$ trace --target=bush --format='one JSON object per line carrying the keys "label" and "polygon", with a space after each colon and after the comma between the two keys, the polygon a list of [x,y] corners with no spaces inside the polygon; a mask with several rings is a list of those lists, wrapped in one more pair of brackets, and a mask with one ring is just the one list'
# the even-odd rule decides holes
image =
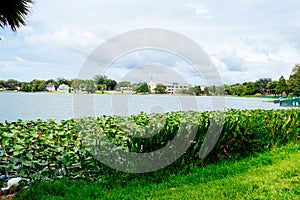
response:
{"label": "bush", "polygon": [[[219,160],[233,157],[237,158],[254,153],[268,150],[272,148],[281,146],[290,142],[298,142],[300,129],[300,115],[297,109],[289,110],[230,110],[226,112],[223,129],[212,151],[203,153],[204,158],[199,158],[200,149],[211,142],[211,138],[206,138],[206,134],[213,119],[219,123],[223,123],[221,119],[222,115],[216,112],[177,112],[162,114],[147,114],[143,113],[129,117],[105,116],[94,118],[88,118],[64,120],[58,123],[52,120],[23,121],[0,123],[0,134],[1,148],[6,153],[0,153],[0,173],[26,177],[34,180],[45,179],[55,180],[65,177],[75,179],[97,179],[102,176],[104,181],[107,177],[112,178],[121,173],[124,179],[134,176],[119,172],[106,166],[98,160],[94,158],[89,148],[89,144],[93,143],[104,146],[112,143],[117,146],[113,151],[121,150],[140,153],[155,151],[168,144],[173,139],[181,134],[188,138],[191,134],[190,125],[197,125],[195,137],[191,141],[191,145],[179,159],[166,169],[171,170],[191,164],[197,165],[211,163]],[[103,151],[104,154],[112,153]]]}

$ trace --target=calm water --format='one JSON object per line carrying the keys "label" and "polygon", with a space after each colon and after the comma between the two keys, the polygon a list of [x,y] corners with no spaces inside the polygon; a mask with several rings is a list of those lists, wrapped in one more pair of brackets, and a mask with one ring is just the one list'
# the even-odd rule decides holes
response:
{"label": "calm water", "polygon": [[102,115],[126,115],[135,114],[141,112],[163,112],[183,110],[192,110],[196,111],[213,110],[223,110],[231,108],[238,109],[254,109],[258,108],[263,109],[277,109],[282,108],[277,104],[262,102],[267,99],[259,98],[218,97],[212,97],[172,96],[142,95],[87,95],[59,94],[35,93],[6,93],[2,92],[0,95],[0,122],[9,121],[15,121],[18,119],[28,120],[35,119],[53,119],[58,120],[76,117]]}

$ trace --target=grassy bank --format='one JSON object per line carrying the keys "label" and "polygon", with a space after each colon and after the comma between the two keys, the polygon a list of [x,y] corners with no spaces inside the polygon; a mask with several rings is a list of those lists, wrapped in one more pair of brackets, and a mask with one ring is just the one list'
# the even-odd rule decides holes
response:
{"label": "grassy bank", "polygon": [[117,183],[114,188],[108,189],[100,182],[92,182],[80,180],[74,180],[72,181],[64,180],[53,182],[40,182],[32,185],[31,190],[26,193],[19,194],[19,198],[32,199],[95,199],[298,199],[300,195],[300,144],[291,144],[278,149],[273,149],[269,152],[254,155],[237,161],[233,160],[222,161],[217,164],[212,164],[202,168],[196,167],[192,167],[190,173],[186,174],[182,171],[181,173],[173,174],[171,173],[165,176],[162,182],[158,183],[151,183],[147,178],[141,179],[134,179],[128,182],[126,186]]}

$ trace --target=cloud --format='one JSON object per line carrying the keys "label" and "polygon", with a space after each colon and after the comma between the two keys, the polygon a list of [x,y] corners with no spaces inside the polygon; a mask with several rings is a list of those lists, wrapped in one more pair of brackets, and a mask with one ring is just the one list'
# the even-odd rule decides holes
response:
{"label": "cloud", "polygon": [[[18,79],[30,79],[31,73],[36,77],[46,78],[67,77],[75,77],[91,52],[104,41],[118,34],[135,29],[151,27],[173,30],[187,36],[205,49],[214,61],[225,83],[243,82],[269,76],[275,80],[283,75],[287,78],[294,64],[299,63],[300,53],[300,40],[299,35],[300,29],[299,16],[300,1],[294,0],[287,1],[271,0],[245,0],[211,1],[205,0],[200,3],[190,0],[184,1],[176,0],[154,1],[140,0],[107,1],[95,0],[86,0],[83,4],[80,0],[50,1],[37,1],[33,7],[26,27],[22,27],[16,35],[5,29],[1,34],[3,40],[0,44],[0,69],[2,77],[14,77]],[[115,67],[115,74],[122,74],[136,66],[146,64],[160,63],[171,67],[179,73],[185,75],[185,79],[193,83],[202,82],[202,78],[183,62],[163,53],[136,53],[118,61],[119,66]],[[30,68],[30,74],[25,73]]]}
{"label": "cloud", "polygon": [[240,71],[238,72],[246,71],[247,69],[245,60],[240,56],[238,54],[236,50],[235,49],[225,48],[220,51],[222,52],[219,52],[219,56],[218,57],[220,61],[224,63],[229,71]]}

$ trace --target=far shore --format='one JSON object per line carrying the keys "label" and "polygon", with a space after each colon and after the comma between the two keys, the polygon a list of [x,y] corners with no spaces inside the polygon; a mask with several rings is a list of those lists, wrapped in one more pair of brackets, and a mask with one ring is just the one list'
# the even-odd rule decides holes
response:
{"label": "far shore", "polygon": [[[150,93],[137,93],[134,91],[120,91],[114,90],[112,91],[107,91],[101,92],[103,91],[97,91],[94,93],[93,94],[100,95],[104,94],[105,95],[112,95],[116,94],[121,95],[137,95],[164,96],[196,96],[196,95],[182,94],[174,94],[170,93],[166,94]],[[67,94],[71,94],[75,95],[80,94],[91,94],[91,93],[80,92],[74,93],[76,92],[57,91],[51,92],[44,91],[34,92],[27,92],[16,90],[0,90],[0,93],[15,93],[34,94],[63,94],[61,95]],[[247,96],[227,95],[198,95],[199,96],[218,96],[231,97],[250,98],[264,98],[277,99],[282,97],[283,96],[267,95],[262,95],[258,96],[254,95]],[[268,102],[273,102],[273,100],[269,100]]]}

